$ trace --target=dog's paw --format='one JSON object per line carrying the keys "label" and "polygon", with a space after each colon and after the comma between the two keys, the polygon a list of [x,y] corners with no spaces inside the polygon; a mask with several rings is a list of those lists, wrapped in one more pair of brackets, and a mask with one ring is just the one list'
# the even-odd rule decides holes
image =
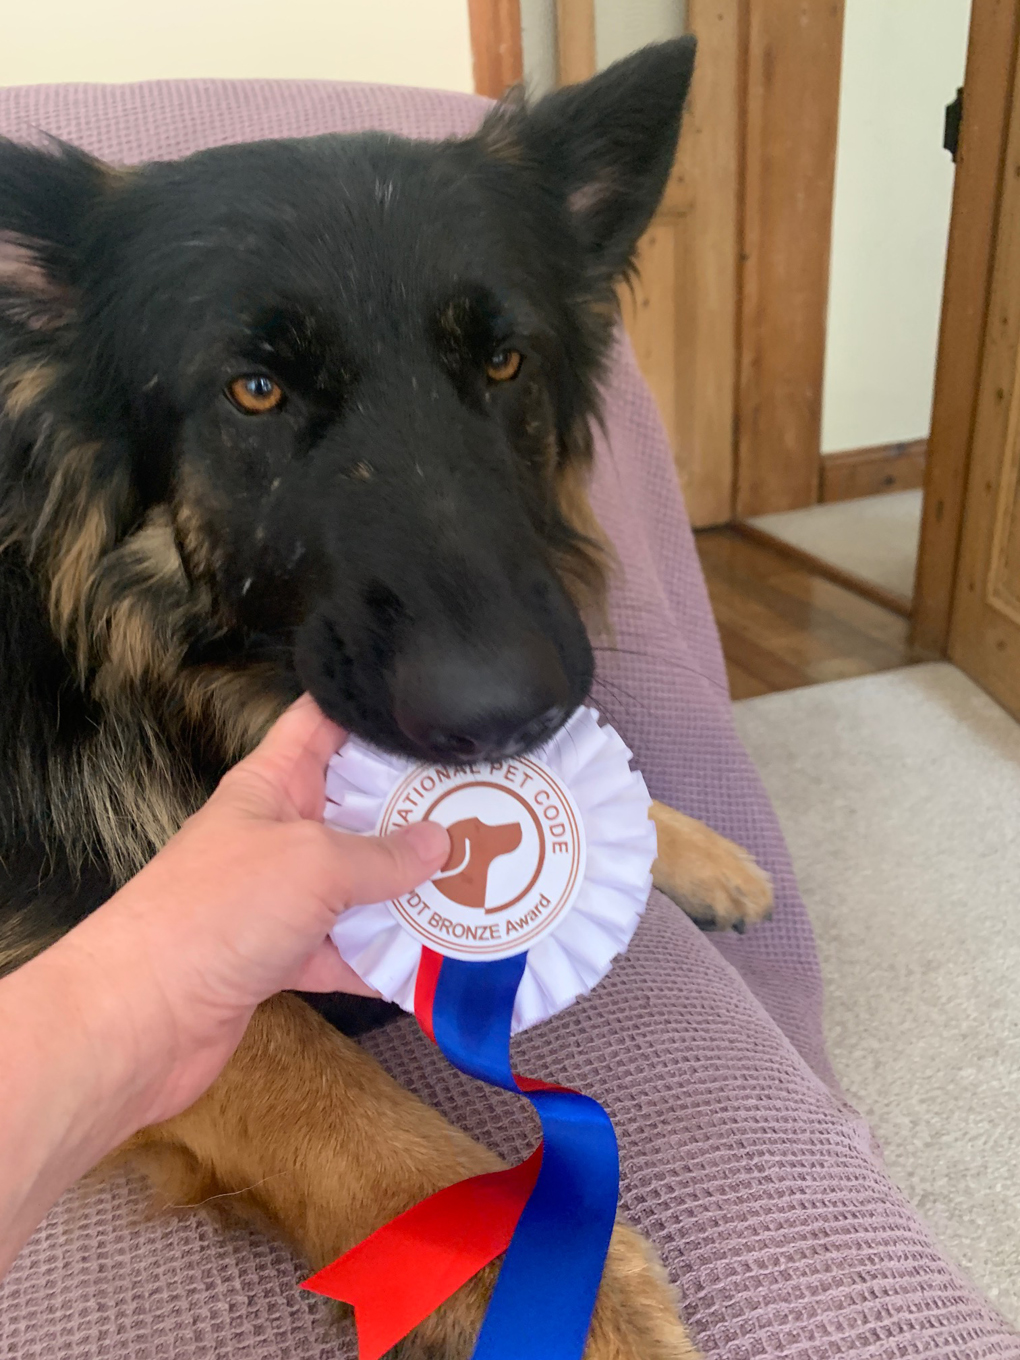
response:
{"label": "dog's paw", "polygon": [[676,1297],[662,1267],[649,1244],[637,1232],[619,1223],[614,1232],[584,1360],[698,1360],[699,1355],[679,1318]]}
{"label": "dog's paw", "polygon": [[658,837],[658,853],[653,869],[654,884],[704,929],[732,929],[742,933],[747,925],[769,919],[772,913],[773,899],[771,880],[746,851],[708,827],[662,804],[655,803],[652,810]]}
{"label": "dog's paw", "polygon": [[[585,1351],[585,1360],[701,1360],[678,1316],[674,1292],[650,1246],[635,1231],[622,1224],[616,1224]],[[498,1268],[493,1264],[458,1291],[395,1349],[398,1360],[469,1360]],[[541,1326],[540,1318],[528,1325]]]}

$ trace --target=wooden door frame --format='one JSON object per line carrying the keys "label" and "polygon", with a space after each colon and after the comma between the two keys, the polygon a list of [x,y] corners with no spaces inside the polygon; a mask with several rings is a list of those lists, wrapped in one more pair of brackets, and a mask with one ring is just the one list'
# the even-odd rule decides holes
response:
{"label": "wooden door frame", "polygon": [[492,98],[499,98],[508,88],[521,82],[523,75],[520,0],[468,0],[469,20],[475,89],[476,93]]}
{"label": "wooden door frame", "polygon": [[844,7],[843,0],[740,0],[743,29],[744,100],[740,136],[743,173],[735,513],[742,518],[811,505],[819,499],[821,464],[821,416]]}
{"label": "wooden door frame", "polygon": [[1020,33],[1020,16],[1015,0],[973,0],[964,87],[964,103],[952,205],[924,491],[923,515],[915,585],[911,641],[919,658],[937,658],[947,654],[984,345],[1013,86]]}

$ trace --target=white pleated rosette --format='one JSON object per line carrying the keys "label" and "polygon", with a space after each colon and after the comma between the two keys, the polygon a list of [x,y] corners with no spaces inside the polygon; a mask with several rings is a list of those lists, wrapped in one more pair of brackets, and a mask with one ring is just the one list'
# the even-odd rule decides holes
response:
{"label": "white pleated rosette", "polygon": [[530,756],[457,767],[419,764],[350,738],[328,767],[326,822],[354,833],[379,834],[427,817],[450,828],[453,847],[447,867],[429,884],[394,901],[351,907],[339,917],[331,935],[341,955],[365,982],[411,1013],[422,945],[459,959],[501,958],[528,949],[527,966],[517,994],[512,1026],[514,1033],[547,1019],[593,989],[628,945],[647,903],[656,848],[655,828],[648,815],[651,800],[641,775],[630,768],[630,752],[613,728],[599,724],[596,711],[581,707],[550,741]]}

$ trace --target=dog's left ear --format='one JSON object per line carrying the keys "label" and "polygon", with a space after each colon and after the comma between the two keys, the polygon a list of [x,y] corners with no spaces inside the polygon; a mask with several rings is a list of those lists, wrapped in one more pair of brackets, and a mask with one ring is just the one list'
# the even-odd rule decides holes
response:
{"label": "dog's left ear", "polygon": [[22,144],[0,137],[0,314],[31,329],[54,329],[69,317],[81,273],[84,252],[97,206],[105,193],[111,173],[101,163],[76,148],[53,139],[43,148]]}
{"label": "dog's left ear", "polygon": [[584,83],[557,90],[522,115],[519,134],[529,160],[540,165],[550,187],[565,195],[567,207],[595,273],[614,279],[626,271],[638,242],[661,199],[675,155],[683,108],[693,72],[696,44],[694,37],[687,36],[640,49]]}

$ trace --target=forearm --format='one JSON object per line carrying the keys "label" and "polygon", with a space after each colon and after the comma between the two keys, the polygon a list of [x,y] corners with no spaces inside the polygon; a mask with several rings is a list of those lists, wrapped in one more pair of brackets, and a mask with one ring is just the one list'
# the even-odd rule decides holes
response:
{"label": "forearm", "polygon": [[237,1046],[257,1005],[281,989],[351,990],[371,995],[327,939],[338,913],[353,902],[385,901],[423,883],[444,864],[451,847],[444,828],[424,821],[384,838],[345,835],[322,826],[325,768],[344,735],[305,698],[288,710],[256,751],[231,772],[206,804],[135,878],[57,943],[0,983],[0,1275],[62,1191],[138,1129],[171,1117],[190,1106],[213,1082]]}
{"label": "forearm", "polygon": [[124,1032],[123,976],[111,977],[109,964],[92,954],[96,931],[76,931],[0,982],[0,1034],[7,1036],[0,1050],[0,1227],[0,1277],[5,1272],[28,1237],[61,1193],[139,1126],[151,1068],[133,1069],[133,1050],[138,1036]]}

